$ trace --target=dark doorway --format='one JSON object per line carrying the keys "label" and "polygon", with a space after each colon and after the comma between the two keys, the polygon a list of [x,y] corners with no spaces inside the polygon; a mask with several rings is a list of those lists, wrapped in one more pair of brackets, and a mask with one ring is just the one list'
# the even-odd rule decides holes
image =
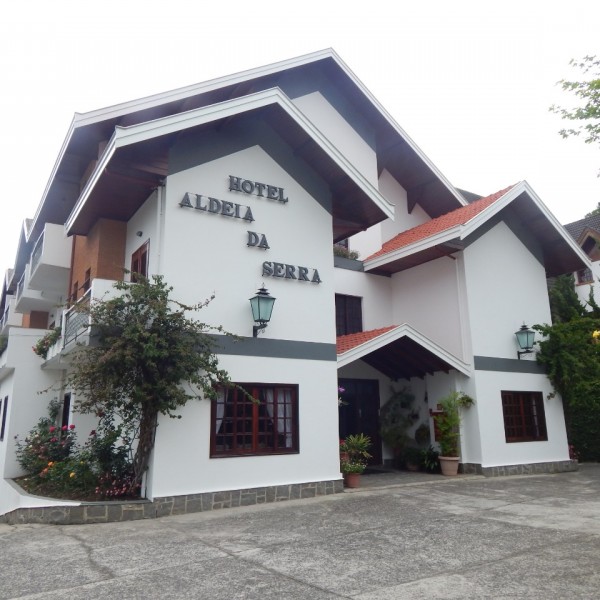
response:
{"label": "dark doorway", "polygon": [[381,443],[379,432],[379,382],[375,380],[353,379],[339,379],[339,384],[345,391],[341,394],[342,404],[339,409],[339,428],[340,440],[351,434],[363,433],[371,438],[373,444],[370,450],[372,457],[368,464],[378,465],[382,464]]}

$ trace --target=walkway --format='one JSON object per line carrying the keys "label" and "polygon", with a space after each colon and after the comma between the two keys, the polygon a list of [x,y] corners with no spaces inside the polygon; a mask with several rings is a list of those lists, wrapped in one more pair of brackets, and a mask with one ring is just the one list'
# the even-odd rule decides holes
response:
{"label": "walkway", "polygon": [[0,599],[85,600],[112,598],[239,600],[310,600],[487,599],[597,599],[600,588],[600,465],[584,465],[579,472],[537,476],[444,478],[418,474],[366,475],[367,486],[353,493],[125,523],[60,526],[34,525],[0,525],[0,541],[3,575],[0,579]]}

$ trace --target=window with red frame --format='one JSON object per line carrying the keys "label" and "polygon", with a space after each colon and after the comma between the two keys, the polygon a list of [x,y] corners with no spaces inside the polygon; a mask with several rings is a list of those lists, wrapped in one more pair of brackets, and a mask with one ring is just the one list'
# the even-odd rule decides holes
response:
{"label": "window with red frame", "polygon": [[222,387],[217,390],[218,398],[212,402],[211,425],[211,457],[298,453],[298,387],[294,385],[276,385],[243,383],[233,387]]}
{"label": "window with red frame", "polygon": [[514,442],[547,441],[547,432],[542,392],[531,392],[501,391],[506,443]]}
{"label": "window with red frame", "polygon": [[149,241],[147,241],[132,254],[131,267],[131,282],[136,283],[139,276],[146,278],[148,277],[148,265],[149,245]]}

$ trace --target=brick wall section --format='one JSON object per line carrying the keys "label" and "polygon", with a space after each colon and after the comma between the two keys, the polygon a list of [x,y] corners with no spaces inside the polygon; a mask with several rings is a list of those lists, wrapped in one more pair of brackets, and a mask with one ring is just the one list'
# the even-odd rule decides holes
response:
{"label": "brick wall section", "polygon": [[29,323],[28,327],[33,328],[44,329],[48,329],[48,321],[49,313],[40,311],[31,311],[29,315]]}
{"label": "brick wall section", "polygon": [[[91,280],[98,278],[113,280],[123,280],[123,268],[129,266],[125,264],[125,248],[127,223],[106,219],[99,219],[91,229],[87,236],[75,236],[72,265],[69,287],[69,293],[73,292],[73,282],[77,282],[80,288],[84,283],[86,270],[91,269]],[[78,294],[78,298],[84,293],[80,290]]]}
{"label": "brick wall section", "polygon": [[216,510],[220,509],[316,497],[343,492],[343,479],[335,480],[225,491],[156,498],[152,501],[144,500],[125,502],[114,501],[82,503],[76,506],[64,506],[25,508],[18,509],[0,517],[0,522],[10,524],[37,523],[63,525],[120,522]]}

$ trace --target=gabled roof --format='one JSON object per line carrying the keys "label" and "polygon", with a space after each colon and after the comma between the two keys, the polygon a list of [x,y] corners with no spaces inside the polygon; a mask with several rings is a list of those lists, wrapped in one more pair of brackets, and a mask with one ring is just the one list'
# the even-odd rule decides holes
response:
{"label": "gabled roof", "polygon": [[547,277],[575,271],[589,264],[585,255],[527,183],[523,181],[423,224],[401,233],[384,244],[381,250],[368,257],[364,262],[364,271],[389,275],[462,250],[468,245],[470,236],[495,218],[502,219],[513,225],[519,223],[519,235],[524,243],[532,243],[541,249]]}
{"label": "gabled roof", "polygon": [[568,232],[578,243],[582,242],[585,236],[586,230],[600,233],[600,214],[596,214],[565,225],[564,227]]}
{"label": "gabled roof", "polygon": [[469,365],[456,357],[407,324],[398,326],[394,325],[379,329],[340,336],[337,339],[338,368],[360,359],[392,379],[408,379],[412,377],[421,377],[439,371],[447,372],[451,369],[455,369],[467,375],[471,373]]}
{"label": "gabled roof", "polygon": [[[64,223],[78,199],[82,182],[99,158],[99,151],[112,137],[117,127],[129,127],[184,113],[276,87],[281,88],[288,99],[315,91],[322,92],[372,145],[377,154],[379,171],[387,168],[407,191],[410,206],[418,202],[429,215],[435,217],[465,203],[464,199],[450,184],[337,55],[333,50],[328,49],[307,55],[133,101],[75,116],[66,137],[35,216],[33,237],[38,236],[45,222]],[[158,160],[156,164],[140,165],[140,178],[144,181],[162,169],[164,174],[164,163]],[[373,223],[366,222],[363,228]]]}
{"label": "gabled roof", "polygon": [[466,206],[462,207],[403,232],[386,242],[379,251],[373,254],[366,259],[368,261],[380,256],[384,256],[402,248],[433,237],[441,233],[460,225],[464,225],[500,198],[514,186],[510,186],[485,198],[477,200]]}
{"label": "gabled roof", "polygon": [[[364,228],[366,223],[373,224],[394,215],[393,207],[379,192],[312,124],[279,89],[271,89],[129,127],[117,127],[66,222],[67,234],[86,234],[97,219],[103,216],[125,221],[131,218],[166,174],[158,165],[165,162],[168,151],[181,133],[195,131],[205,136],[217,130],[244,123],[246,128],[259,121],[262,132],[269,128],[288,144],[296,160],[301,160],[298,156],[301,152],[304,160],[328,185],[332,203],[334,238],[341,239]],[[135,164],[155,165],[153,172],[140,173]],[[277,160],[281,157],[275,152],[272,157]],[[288,168],[294,166],[288,159]]]}

